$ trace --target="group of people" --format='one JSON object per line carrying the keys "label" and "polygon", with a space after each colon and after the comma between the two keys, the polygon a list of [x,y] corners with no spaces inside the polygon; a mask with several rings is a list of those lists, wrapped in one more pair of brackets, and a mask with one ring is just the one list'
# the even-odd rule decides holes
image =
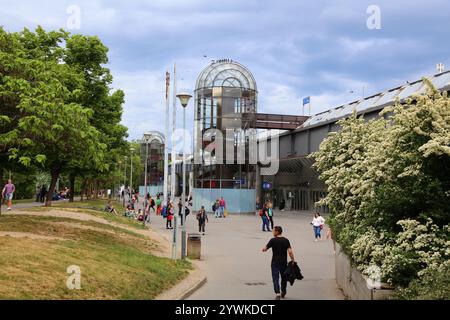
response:
{"label": "group of people", "polygon": [[267,201],[267,203],[266,201],[261,209],[260,208],[259,214],[262,220],[262,231],[264,232],[268,231],[269,232],[274,228],[273,213],[273,204],[271,201]]}
{"label": "group of people", "polygon": [[223,197],[219,198],[221,199],[216,199],[212,206],[212,212],[214,213],[214,217],[217,218],[222,218],[226,217],[226,203]]}
{"label": "group of people", "polygon": [[[269,220],[272,224],[273,237],[261,251],[265,252],[272,248],[272,255],[271,267],[273,287],[276,295],[275,299],[278,300],[285,297],[287,293],[287,282],[296,279],[301,280],[303,277],[294,257],[293,251],[289,240],[281,235],[283,231],[282,226],[277,226],[273,227],[273,217],[271,221],[270,219],[273,215],[273,211],[270,216],[272,204],[269,200],[260,211],[260,214],[263,220],[263,232],[266,226],[268,229]],[[310,224],[313,226],[315,241],[319,241],[322,239],[321,232],[323,229],[325,224],[325,220],[320,213],[316,212],[312,221]],[[328,229],[327,238],[333,239],[331,229]],[[288,255],[291,261],[288,264]],[[335,246],[334,240],[333,245]]]}

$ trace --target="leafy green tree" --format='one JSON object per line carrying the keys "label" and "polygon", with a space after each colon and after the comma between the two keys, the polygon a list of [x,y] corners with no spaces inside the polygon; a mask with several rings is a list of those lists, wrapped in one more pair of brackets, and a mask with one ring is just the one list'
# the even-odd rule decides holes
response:
{"label": "leafy green tree", "polygon": [[[122,106],[124,102],[124,94],[120,89],[110,94],[110,87],[112,83],[112,76],[109,69],[103,66],[108,62],[107,48],[96,36],[73,35],[67,39],[65,55],[64,61],[73,68],[83,75],[83,88],[77,102],[82,105],[89,106],[93,113],[90,122],[99,132],[101,141],[105,144],[108,151],[105,154],[103,159],[104,169],[94,165],[90,162],[82,162],[76,159],[67,167],[70,172],[71,190],[75,185],[75,179],[77,175],[83,176],[84,184],[86,184],[87,179],[98,176],[101,181],[110,181],[110,176],[114,176],[114,167],[117,166],[117,162],[126,151],[128,145],[125,139],[127,136],[127,128],[120,124],[122,113]],[[101,172],[107,172],[106,176]],[[98,184],[99,180],[94,183]]]}
{"label": "leafy green tree", "polygon": [[112,76],[99,65],[108,61],[105,57],[107,50],[97,39],[80,36],[71,36],[63,31],[46,32],[39,26],[34,33],[27,30],[17,33],[10,33],[0,30],[0,55],[1,77],[0,81],[1,121],[0,143],[2,147],[2,161],[13,159],[25,166],[35,165],[51,172],[51,181],[46,204],[50,204],[58,176],[63,172],[90,172],[96,174],[104,172],[125,145],[126,128],[119,124],[123,99],[123,93],[119,91],[109,95],[109,86]]}

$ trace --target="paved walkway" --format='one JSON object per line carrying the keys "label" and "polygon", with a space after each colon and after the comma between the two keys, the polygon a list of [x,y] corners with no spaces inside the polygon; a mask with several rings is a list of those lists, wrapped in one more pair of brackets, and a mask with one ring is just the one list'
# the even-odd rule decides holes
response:
{"label": "paved walkway", "polygon": [[[188,299],[274,299],[270,268],[271,252],[263,253],[261,250],[272,236],[270,232],[261,232],[260,216],[240,215],[232,215],[224,219],[216,219],[210,215],[209,222],[206,227],[206,234],[202,239],[202,256],[208,279],[206,284],[192,295]],[[300,281],[296,281],[292,287],[288,283],[288,292],[287,299],[344,299],[343,295],[337,287],[334,278],[334,255],[331,241],[314,242],[313,231],[309,223],[313,218],[306,214],[279,213],[275,212],[275,224],[283,227],[285,236],[289,239],[293,248],[296,260],[301,268],[305,278]],[[152,215],[151,226],[169,238],[172,231],[165,229],[163,217]],[[195,217],[191,213],[187,220],[187,232],[198,232]]]}

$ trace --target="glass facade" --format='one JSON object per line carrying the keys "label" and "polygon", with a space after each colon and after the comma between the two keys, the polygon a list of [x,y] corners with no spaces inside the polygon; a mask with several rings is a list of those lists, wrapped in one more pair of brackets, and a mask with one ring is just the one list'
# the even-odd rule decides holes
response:
{"label": "glass facade", "polygon": [[[152,132],[146,133],[149,137],[146,144],[145,138],[140,141],[140,151],[143,168],[145,165],[145,161],[147,161],[147,186],[158,186],[163,185],[164,171],[164,138],[162,134],[158,132]],[[141,176],[141,186],[145,185],[145,174],[144,169]],[[147,144],[148,143],[148,155],[147,152]]]}
{"label": "glass facade", "polygon": [[245,67],[238,63],[230,60],[220,60],[214,62],[201,72],[196,82],[195,99],[195,156],[197,160],[194,169],[194,187],[212,189],[254,189],[256,166],[250,159],[250,141],[256,141],[256,132],[255,128],[257,107],[257,92],[256,83],[252,75]]}

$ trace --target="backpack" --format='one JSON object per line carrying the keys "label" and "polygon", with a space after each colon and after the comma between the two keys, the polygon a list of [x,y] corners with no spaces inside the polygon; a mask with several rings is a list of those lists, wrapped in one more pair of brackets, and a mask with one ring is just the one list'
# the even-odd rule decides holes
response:
{"label": "backpack", "polygon": [[190,213],[190,211],[186,206],[185,211],[185,216],[188,216]]}
{"label": "backpack", "polygon": [[216,210],[216,204],[215,202],[212,206],[212,211],[215,212]]}
{"label": "backpack", "polygon": [[155,202],[152,198],[151,203],[151,207],[155,206]]}
{"label": "backpack", "polygon": [[161,213],[164,218],[167,216],[167,206],[163,206],[162,211]]}
{"label": "backpack", "polygon": [[259,216],[262,217],[263,215],[263,211],[261,208],[259,211]]}

